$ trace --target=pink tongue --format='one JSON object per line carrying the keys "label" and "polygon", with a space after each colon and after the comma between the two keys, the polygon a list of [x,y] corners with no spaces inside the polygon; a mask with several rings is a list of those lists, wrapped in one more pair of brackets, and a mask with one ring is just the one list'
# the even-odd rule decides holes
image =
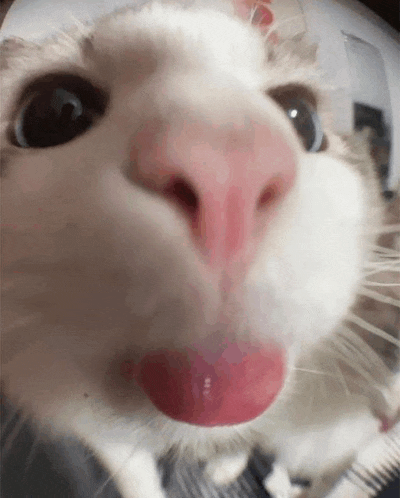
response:
{"label": "pink tongue", "polygon": [[246,343],[232,344],[228,343],[224,349],[214,354],[206,350],[201,351],[187,348],[183,351],[163,350],[146,355],[137,367],[137,379],[149,398],[159,410],[173,419],[189,423],[206,426],[233,424],[244,422],[254,418],[263,412],[272,402],[281,389],[284,381],[284,356],[282,350],[272,344],[263,349],[253,347]]}

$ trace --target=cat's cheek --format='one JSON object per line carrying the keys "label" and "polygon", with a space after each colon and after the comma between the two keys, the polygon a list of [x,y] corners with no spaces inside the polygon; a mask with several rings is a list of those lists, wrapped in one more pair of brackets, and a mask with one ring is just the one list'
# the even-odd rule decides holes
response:
{"label": "cat's cheek", "polygon": [[15,181],[21,193],[27,195],[37,194],[43,191],[54,169],[54,161],[49,157],[44,154],[40,154],[40,156],[36,158],[31,158],[30,161],[26,161],[26,167],[22,159],[22,166],[17,171],[15,175]]}

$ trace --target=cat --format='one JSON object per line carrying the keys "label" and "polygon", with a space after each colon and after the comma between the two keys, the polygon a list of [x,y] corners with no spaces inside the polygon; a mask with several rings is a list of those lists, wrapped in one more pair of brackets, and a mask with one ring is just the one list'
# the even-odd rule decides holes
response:
{"label": "cat", "polygon": [[261,4],[247,1],[152,2],[138,10],[126,8],[38,44],[15,38],[3,42],[1,59],[2,253],[2,388],[7,397],[51,437],[76,436],[93,450],[108,469],[124,498],[166,498],[155,462],[171,450],[184,459],[206,462],[204,473],[220,487],[238,478],[255,446],[275,455],[274,471],[264,484],[273,496],[291,497],[290,476],[302,476],[313,481],[308,496],[322,496],[363,446],[399,415],[399,385],[397,336],[361,320],[371,309],[369,299],[397,314],[398,299],[368,288],[367,276],[375,274],[396,293],[397,238],[389,241],[393,248],[379,247],[385,209],[364,133],[348,137],[336,136],[330,123],[329,100],[316,65],[315,50],[299,38],[281,40],[256,24],[254,14]]}

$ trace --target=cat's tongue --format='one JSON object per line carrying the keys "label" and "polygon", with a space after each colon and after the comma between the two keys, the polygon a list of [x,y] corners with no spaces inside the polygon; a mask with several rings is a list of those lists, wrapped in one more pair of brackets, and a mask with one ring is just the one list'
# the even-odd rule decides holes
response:
{"label": "cat's tongue", "polygon": [[213,353],[204,348],[188,349],[181,351],[162,350],[146,355],[137,367],[135,376],[148,397],[159,410],[173,419],[193,424],[208,426],[235,424],[251,420],[265,411],[275,398],[283,386],[285,365],[283,350],[272,344],[259,349],[245,343],[227,343],[218,352]]}

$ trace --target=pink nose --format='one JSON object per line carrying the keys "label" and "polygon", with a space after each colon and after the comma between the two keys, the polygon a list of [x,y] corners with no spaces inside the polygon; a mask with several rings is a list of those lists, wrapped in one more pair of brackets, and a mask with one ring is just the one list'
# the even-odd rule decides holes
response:
{"label": "pink nose", "polygon": [[136,166],[134,177],[138,181],[176,203],[181,208],[189,223],[198,248],[212,267],[219,266],[227,270],[231,263],[240,261],[244,265],[252,260],[258,242],[265,232],[279,205],[293,185],[295,176],[295,158],[293,152],[280,133],[265,125],[252,123],[242,130],[231,126],[216,128],[197,123],[186,123],[182,126],[161,131],[149,125],[137,135],[132,150],[132,159]]}
{"label": "pink nose", "polygon": [[[232,126],[210,127],[202,123],[189,123],[176,128],[150,123],[136,136],[132,149],[132,161],[135,167],[133,175],[135,180],[175,203],[188,221],[195,245],[217,278],[223,273],[234,281],[234,268],[246,269],[253,259],[259,241],[263,238],[281,203],[292,187],[295,177],[295,158],[294,153],[281,134],[271,127],[252,122],[242,129]],[[272,343],[256,347],[248,343],[234,344],[227,342],[212,354],[207,344],[179,351],[159,351],[146,355],[138,365],[122,373],[125,378],[134,377],[157,408],[168,416],[177,420],[206,426],[232,424],[247,421],[259,415],[273,402],[283,385],[285,365],[285,354],[277,345]]]}

